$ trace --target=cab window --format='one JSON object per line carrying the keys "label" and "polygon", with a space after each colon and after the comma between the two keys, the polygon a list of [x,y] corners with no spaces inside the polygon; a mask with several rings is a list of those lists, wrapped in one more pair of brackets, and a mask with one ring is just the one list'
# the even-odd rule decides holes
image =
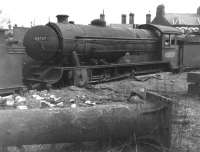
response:
{"label": "cab window", "polygon": [[176,45],[176,38],[174,34],[164,34],[164,45],[165,47],[169,47],[175,45]]}
{"label": "cab window", "polygon": [[170,46],[170,35],[165,34],[164,37],[164,46]]}
{"label": "cab window", "polygon": [[172,45],[176,45],[176,42],[175,35],[170,35],[171,46]]}

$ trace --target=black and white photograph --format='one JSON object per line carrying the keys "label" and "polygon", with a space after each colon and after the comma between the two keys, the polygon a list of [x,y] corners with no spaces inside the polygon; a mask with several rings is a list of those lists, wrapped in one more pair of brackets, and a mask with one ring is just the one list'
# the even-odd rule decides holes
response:
{"label": "black and white photograph", "polygon": [[182,1],[178,0],[97,0],[1,0],[0,9],[0,152],[200,152],[200,0],[195,0]]}

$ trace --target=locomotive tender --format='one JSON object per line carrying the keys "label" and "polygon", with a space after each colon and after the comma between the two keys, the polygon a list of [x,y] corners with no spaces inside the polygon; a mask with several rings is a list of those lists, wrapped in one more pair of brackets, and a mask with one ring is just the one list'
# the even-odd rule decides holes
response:
{"label": "locomotive tender", "polygon": [[35,60],[35,62],[24,66],[24,82],[33,86],[37,86],[42,84],[49,85],[73,83],[78,86],[82,86],[88,83],[108,81],[125,77],[132,75],[145,73],[156,72],[172,69],[174,70],[178,68],[178,54],[177,35],[182,33],[176,28],[149,24],[141,25],[138,29],[116,28],[106,26],[90,25],[81,25],[71,24],[67,22],[59,22],[57,23],[49,23],[43,26],[36,26],[29,29],[24,38],[24,44],[27,54]]}

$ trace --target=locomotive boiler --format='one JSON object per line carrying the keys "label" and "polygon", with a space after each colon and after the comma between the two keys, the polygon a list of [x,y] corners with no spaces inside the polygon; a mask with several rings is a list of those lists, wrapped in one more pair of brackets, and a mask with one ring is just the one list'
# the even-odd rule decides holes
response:
{"label": "locomotive boiler", "polygon": [[[85,64],[89,64],[91,59],[96,59],[97,61],[101,59],[105,60],[105,62],[113,63],[117,63],[119,58],[123,56],[127,52],[131,53],[129,54],[144,52],[152,53],[152,54],[156,52],[159,53],[158,38],[153,32],[147,30],[141,29],[136,29],[132,30],[126,29],[116,29],[108,27],[101,27],[90,25],[87,26],[83,25],[61,24],[50,23],[44,26],[37,26],[28,31],[26,35],[24,40],[24,44],[26,48],[27,54],[31,56],[33,59],[45,61],[50,60],[55,60],[58,56],[67,57],[65,60],[66,64],[70,64],[71,56],[73,51],[75,51],[79,58],[85,59]],[[153,56],[149,56],[149,60],[158,60],[158,55]]]}
{"label": "locomotive boiler", "polygon": [[[72,83],[79,86],[82,86],[89,83],[107,81],[126,77],[138,73],[143,73],[156,72],[168,69],[170,64],[168,59],[163,60],[163,48],[162,29],[155,26],[147,27],[143,27],[139,29],[119,28],[113,28],[108,26],[90,25],[82,25],[70,24],[65,20],[66,16],[62,15],[61,18],[62,22],[54,23],[49,23],[43,26],[36,26],[31,28],[26,34],[24,38],[24,44],[27,54],[36,61],[30,65],[26,65],[24,69],[24,80],[37,86],[39,84],[60,84]],[[172,28],[172,33],[176,35],[178,31]]]}

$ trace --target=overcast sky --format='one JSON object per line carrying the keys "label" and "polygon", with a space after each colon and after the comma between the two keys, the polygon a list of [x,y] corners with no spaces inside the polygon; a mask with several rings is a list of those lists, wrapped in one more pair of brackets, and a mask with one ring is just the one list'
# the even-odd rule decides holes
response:
{"label": "overcast sky", "polygon": [[100,13],[104,10],[106,16],[106,20],[108,24],[113,23],[121,23],[121,14],[127,14],[127,15],[131,12],[135,14],[135,23],[145,23],[145,16],[149,11],[154,19],[156,11],[156,7],[160,4],[165,4],[165,12],[184,13],[196,13],[197,7],[200,6],[200,0],[155,0],[0,0],[0,9],[2,13],[0,15],[0,24],[5,24],[5,18],[10,19],[12,25],[16,24],[20,26],[30,26],[30,21],[35,22],[36,25],[40,24],[44,24],[48,22],[49,17],[51,21],[56,21],[55,15],[60,14],[66,14],[70,16],[69,19],[74,21],[79,24],[89,24],[92,19],[98,18]]}

